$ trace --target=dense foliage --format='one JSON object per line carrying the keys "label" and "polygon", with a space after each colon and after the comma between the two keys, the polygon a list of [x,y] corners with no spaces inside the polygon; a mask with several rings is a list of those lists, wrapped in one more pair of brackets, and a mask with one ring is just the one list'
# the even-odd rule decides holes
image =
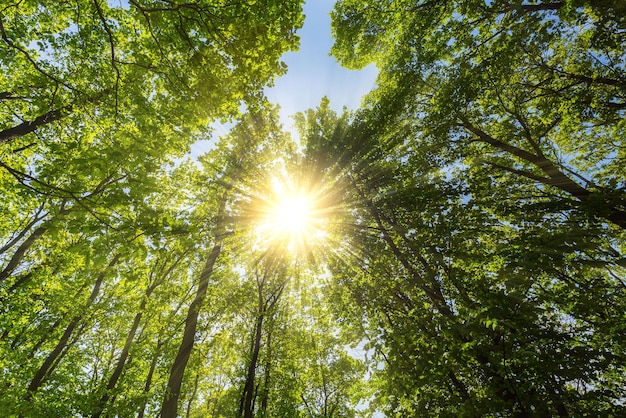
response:
{"label": "dense foliage", "polygon": [[[345,66],[358,69],[374,61],[380,70],[376,88],[355,113],[336,114],[325,98],[317,108],[295,116],[301,148],[280,128],[277,110],[263,97],[263,89],[285,71],[279,56],[298,47],[297,29],[302,25],[301,1],[272,1],[75,0],[64,2],[16,0],[0,6],[0,409],[7,417],[132,416],[241,417],[472,416],[625,416],[626,342],[626,123],[626,7],[621,1],[339,0],[332,13],[335,42],[332,53]],[[259,226],[279,186],[304,190],[313,198],[310,228],[290,237]],[[237,122],[197,163],[182,158],[196,140],[210,138],[210,123],[217,120]]]}
{"label": "dense foliage", "polygon": [[344,155],[346,160],[332,170],[348,179],[358,223],[378,233],[354,235],[350,243],[360,250],[361,275],[343,265],[335,266],[339,295],[351,295],[343,309],[352,309],[353,320],[364,323],[383,368],[378,374],[377,405],[392,416],[553,416],[624,415],[624,301],[624,232],[626,216],[624,118],[626,107],[626,25],[623,1],[522,2],[518,1],[339,1],[333,13],[336,42],[333,52],[344,65],[357,68],[374,61],[381,71],[377,88],[342,139],[316,147],[320,155]]}

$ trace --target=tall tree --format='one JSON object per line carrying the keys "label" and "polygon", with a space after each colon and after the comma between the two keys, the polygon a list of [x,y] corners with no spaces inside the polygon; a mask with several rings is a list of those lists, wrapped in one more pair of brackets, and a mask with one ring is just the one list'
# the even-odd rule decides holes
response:
{"label": "tall tree", "polygon": [[9,2],[3,6],[0,17],[1,54],[4,77],[0,81],[0,98],[6,110],[1,123],[0,142],[10,142],[60,120],[76,115],[72,122],[85,121],[85,116],[95,117],[102,127],[110,117],[121,124],[130,123],[138,129],[156,130],[164,141],[173,144],[186,136],[172,133],[195,130],[209,119],[236,114],[240,99],[251,99],[277,74],[284,70],[278,61],[283,52],[297,46],[295,31],[302,23],[300,1],[274,3],[232,4],[222,7],[210,2],[181,3],[132,0],[119,6],[110,2],[76,0],[62,5],[52,2],[37,3]]}
{"label": "tall tree", "polygon": [[276,112],[248,115],[231,133],[228,139],[229,144],[223,143],[210,162],[218,165],[213,167],[207,166],[208,170],[213,171],[213,182],[220,194],[216,199],[217,208],[215,212],[212,226],[214,239],[212,248],[207,256],[206,263],[199,276],[196,295],[189,307],[181,344],[171,369],[170,376],[161,412],[161,417],[175,417],[177,413],[179,396],[186,366],[193,348],[199,313],[207,293],[208,288],[211,283],[211,278],[223,246],[224,239],[232,233],[232,221],[228,221],[227,207],[232,198],[233,190],[244,184],[249,173],[261,159],[259,152],[267,153],[272,147],[259,147],[261,141],[266,142],[275,134],[276,124]]}
{"label": "tall tree", "polygon": [[347,66],[359,67],[373,61],[382,69],[379,83],[381,95],[387,89],[412,91],[406,98],[405,111],[415,129],[410,135],[433,146],[457,149],[466,159],[464,163],[475,165],[496,175],[510,174],[519,177],[519,182],[534,181],[538,189],[554,195],[554,200],[565,201],[592,218],[600,219],[624,228],[626,216],[622,183],[624,177],[622,145],[616,138],[622,137],[626,89],[624,68],[623,5],[616,1],[536,2],[532,3],[467,1],[441,2],[404,1],[374,3],[349,0],[338,2],[333,15],[333,27],[337,40],[332,52]]}
{"label": "tall tree", "polygon": [[[271,261],[265,260],[257,265],[252,273],[256,282],[257,304],[248,360],[247,371],[239,409],[240,417],[251,418],[255,416],[255,406],[261,411],[267,408],[267,398],[255,405],[258,397],[257,370],[259,366],[259,357],[263,342],[263,334],[267,335],[266,345],[270,344],[269,334],[265,330],[267,323],[271,321],[286,286],[288,278],[284,277],[284,266],[273,267]],[[268,374],[270,365],[266,362],[265,367]],[[268,384],[267,380],[263,383]]]}
{"label": "tall tree", "polygon": [[[308,125],[329,121],[324,129],[313,129],[306,152],[344,193],[349,216],[343,221],[344,258],[333,258],[338,314],[355,327],[364,327],[378,361],[374,373],[380,375],[377,403],[387,413],[484,416],[490,414],[571,416],[599,408],[619,413],[621,392],[611,370],[622,367],[623,356],[610,354],[614,343],[622,339],[621,331],[614,333],[620,314],[612,307],[623,306],[624,288],[615,265],[622,255],[609,249],[621,232],[601,223],[575,227],[575,219],[588,220],[587,214],[575,211],[564,220],[561,213],[572,208],[552,201],[550,196],[533,196],[534,182],[519,182],[509,176],[493,181],[488,174],[464,165],[457,149],[439,148],[412,139],[413,128],[405,113],[406,89],[398,88],[379,95],[369,108],[357,113],[348,127],[338,117],[326,118],[323,104],[316,118],[308,117]],[[601,283],[593,300],[611,299],[609,306],[601,302],[593,304],[577,290],[592,283]],[[587,258],[599,260],[594,267],[582,260]]]}

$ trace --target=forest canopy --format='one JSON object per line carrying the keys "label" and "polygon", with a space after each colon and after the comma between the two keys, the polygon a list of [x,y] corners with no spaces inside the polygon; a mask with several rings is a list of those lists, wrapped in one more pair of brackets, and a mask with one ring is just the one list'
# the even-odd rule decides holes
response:
{"label": "forest canopy", "polygon": [[[297,49],[304,18],[301,0],[273,1],[84,0],[58,1],[9,0],[0,6],[0,409],[7,417],[381,417],[466,417],[626,416],[626,4],[619,0],[338,0],[331,14],[334,45],[330,52],[344,67],[358,69],[375,62],[380,75],[358,110],[336,112],[325,97],[317,107],[295,115],[296,135],[281,127],[277,104],[268,101],[263,90],[288,70],[280,57]],[[191,144],[210,138],[214,146],[196,161],[187,157]],[[231,131],[216,139],[212,123],[231,121]]]}

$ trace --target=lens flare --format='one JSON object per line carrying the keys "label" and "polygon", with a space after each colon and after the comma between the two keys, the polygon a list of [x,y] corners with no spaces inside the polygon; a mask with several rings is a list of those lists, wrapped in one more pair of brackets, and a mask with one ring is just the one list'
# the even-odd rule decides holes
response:
{"label": "lens flare", "polygon": [[287,196],[278,202],[275,211],[272,215],[275,219],[273,221],[282,234],[300,234],[306,231],[312,221],[312,202],[305,196]]}
{"label": "lens flare", "polygon": [[259,212],[257,232],[261,245],[274,251],[280,251],[293,253],[310,251],[312,247],[325,237],[324,225],[325,219],[320,208],[320,201],[314,192],[301,188],[295,187],[287,182],[273,181],[270,195],[263,199],[262,207]]}

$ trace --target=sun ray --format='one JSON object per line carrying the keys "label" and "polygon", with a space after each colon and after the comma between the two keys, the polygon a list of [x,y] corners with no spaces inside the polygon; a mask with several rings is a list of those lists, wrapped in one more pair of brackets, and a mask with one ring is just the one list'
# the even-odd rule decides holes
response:
{"label": "sun ray", "polygon": [[274,212],[270,215],[274,217],[273,221],[276,225],[277,229],[282,233],[289,234],[300,234],[306,230],[312,220],[312,204],[311,199],[307,196],[299,195],[293,196],[284,196],[277,204]]}
{"label": "sun ray", "polygon": [[294,255],[308,253],[325,239],[326,235],[325,227],[328,222],[328,218],[320,191],[307,182],[303,185],[293,181],[282,178],[275,178],[269,182],[267,195],[263,197],[255,209],[257,245],[268,251]]}

